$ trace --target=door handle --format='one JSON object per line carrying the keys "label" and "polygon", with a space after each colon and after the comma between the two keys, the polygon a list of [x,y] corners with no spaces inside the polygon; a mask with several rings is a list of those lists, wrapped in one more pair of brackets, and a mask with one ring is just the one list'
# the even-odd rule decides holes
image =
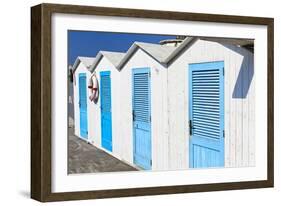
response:
{"label": "door handle", "polygon": [[133,109],[132,112],[133,121],[135,121],[135,111]]}
{"label": "door handle", "polygon": [[193,127],[192,120],[189,120],[189,133],[191,137],[193,131]]}

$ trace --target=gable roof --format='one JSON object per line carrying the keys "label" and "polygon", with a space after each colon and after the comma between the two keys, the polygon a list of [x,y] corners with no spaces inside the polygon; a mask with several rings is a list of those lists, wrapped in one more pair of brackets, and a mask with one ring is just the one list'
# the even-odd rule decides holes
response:
{"label": "gable roof", "polygon": [[98,64],[102,58],[102,57],[106,57],[117,69],[117,67],[121,60],[125,55],[125,53],[117,52],[104,51],[100,51],[97,55],[95,60],[91,66],[90,69],[91,72],[93,72]]}
{"label": "gable roof", "polygon": [[172,54],[165,59],[164,64],[167,65],[171,63],[171,61],[172,61],[179,56],[184,49],[186,49],[192,45],[198,40],[208,41],[215,42],[223,44],[230,44],[235,45],[239,47],[242,47],[246,49],[250,52],[251,52],[251,50],[246,48],[246,46],[252,45],[252,46],[254,45],[254,41],[250,39],[240,39],[226,38],[208,37],[187,37],[173,52]]}
{"label": "gable roof", "polygon": [[229,38],[213,37],[200,37],[200,39],[208,41],[210,41],[226,44],[231,44],[241,46],[249,45],[250,44],[254,44],[254,40],[253,39],[249,39],[233,38]]}
{"label": "gable roof", "polygon": [[165,46],[157,44],[148,43],[140,42],[134,42],[134,43],[129,49],[124,57],[120,62],[117,67],[120,71],[124,65],[136,51],[137,49],[141,49],[142,50],[157,61],[162,64],[163,64],[168,57],[173,53],[176,48],[171,46]]}
{"label": "gable roof", "polygon": [[185,49],[189,47],[199,39],[198,37],[188,37],[177,47],[176,47],[174,51],[165,59],[164,64],[166,65],[168,64],[173,60]]}
{"label": "gable roof", "polygon": [[175,50],[175,47],[169,46],[165,46],[157,44],[145,43],[140,42],[136,42],[136,46],[137,45],[142,49],[149,54],[158,61],[160,62],[164,62],[167,57]]}
{"label": "gable roof", "polygon": [[72,68],[73,72],[74,73],[78,67],[79,64],[81,63],[85,64],[84,65],[87,69],[87,70],[91,71],[89,70],[91,66],[95,60],[95,58],[91,57],[86,57],[78,56],[75,61]]}
{"label": "gable roof", "polygon": [[253,53],[254,51],[254,39],[249,39],[233,38],[225,38],[209,37],[203,37],[199,39],[216,42],[223,44],[228,44],[235,45],[241,47],[242,47]]}
{"label": "gable roof", "polygon": [[91,73],[96,67],[102,58],[102,57],[106,57],[119,71],[133,55],[138,48],[142,50],[162,65],[166,66],[175,59],[186,49],[192,45],[198,40],[211,41],[220,43],[225,44],[231,44],[246,48],[246,46],[249,47],[249,45],[254,45],[254,41],[250,39],[233,39],[227,38],[205,37],[186,37],[180,45],[176,47],[157,44],[148,43],[140,42],[134,42],[132,46],[128,50],[126,53],[106,51],[101,51],[97,54],[96,58],[90,57],[77,57],[77,58],[73,66],[73,74],[81,61]]}
{"label": "gable roof", "polygon": [[[254,52],[252,48],[254,44],[254,41],[250,39],[239,39],[227,38],[205,37],[186,37],[182,43],[179,46],[175,47],[156,44],[137,42],[134,43],[128,51],[124,58],[123,58],[118,66],[118,69],[121,70],[123,66],[128,60],[136,50],[138,48],[142,49],[157,61],[165,66],[169,64],[181,54],[184,50],[188,48],[192,45],[198,40],[212,41],[224,44],[230,44],[245,48],[246,49],[250,52]],[[250,47],[250,49],[247,48]]]}

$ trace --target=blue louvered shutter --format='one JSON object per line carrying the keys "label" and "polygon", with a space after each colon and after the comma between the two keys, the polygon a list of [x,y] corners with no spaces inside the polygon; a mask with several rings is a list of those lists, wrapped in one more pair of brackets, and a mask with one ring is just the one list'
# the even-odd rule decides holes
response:
{"label": "blue louvered shutter", "polygon": [[145,169],[151,169],[151,128],[150,95],[150,70],[146,68],[141,68],[133,70],[133,116],[134,138],[134,162],[139,166]]}
{"label": "blue louvered shutter", "polygon": [[224,92],[224,81],[223,76],[224,62],[213,62],[211,63],[191,64],[189,67],[189,78],[190,84],[189,88],[190,102],[190,131],[191,135],[190,144],[190,167],[216,167],[224,165]]}
{"label": "blue louvered shutter", "polygon": [[105,71],[100,73],[100,82],[101,102],[101,127],[102,143],[102,147],[110,151],[112,151],[112,123],[111,104],[111,82],[110,73],[109,71]]}
{"label": "blue louvered shutter", "polygon": [[86,138],[87,138],[88,134],[88,130],[87,113],[87,89],[86,78],[86,74],[84,73],[80,73],[79,76],[79,99],[80,117],[80,133],[81,137]]}
{"label": "blue louvered shutter", "polygon": [[150,111],[149,98],[150,94],[149,87],[149,73],[136,73],[134,76],[134,103],[133,101],[134,107],[135,117],[135,121],[139,121],[145,123],[149,123],[150,121]]}

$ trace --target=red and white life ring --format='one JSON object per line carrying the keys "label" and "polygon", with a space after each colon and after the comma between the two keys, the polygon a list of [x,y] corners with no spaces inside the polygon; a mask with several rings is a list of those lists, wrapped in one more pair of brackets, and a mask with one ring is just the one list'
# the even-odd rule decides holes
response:
{"label": "red and white life ring", "polygon": [[88,88],[90,92],[89,98],[91,102],[92,101],[97,102],[99,94],[98,87],[98,81],[96,76],[95,73],[89,78],[88,84]]}

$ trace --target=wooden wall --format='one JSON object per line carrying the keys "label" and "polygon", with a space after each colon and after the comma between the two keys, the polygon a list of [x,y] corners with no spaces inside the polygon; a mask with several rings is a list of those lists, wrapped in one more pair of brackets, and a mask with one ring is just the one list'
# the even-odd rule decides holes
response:
{"label": "wooden wall", "polygon": [[168,105],[169,127],[169,169],[185,169],[188,165],[188,140],[189,136],[188,129],[188,64],[193,63],[197,63],[217,61],[224,61],[225,65],[225,166],[230,167],[253,166],[255,161],[254,120],[254,107],[255,96],[254,85],[253,54],[245,49],[235,46],[222,44],[208,41],[198,40],[188,49],[183,52],[180,57],[175,60],[169,67],[168,72]]}

